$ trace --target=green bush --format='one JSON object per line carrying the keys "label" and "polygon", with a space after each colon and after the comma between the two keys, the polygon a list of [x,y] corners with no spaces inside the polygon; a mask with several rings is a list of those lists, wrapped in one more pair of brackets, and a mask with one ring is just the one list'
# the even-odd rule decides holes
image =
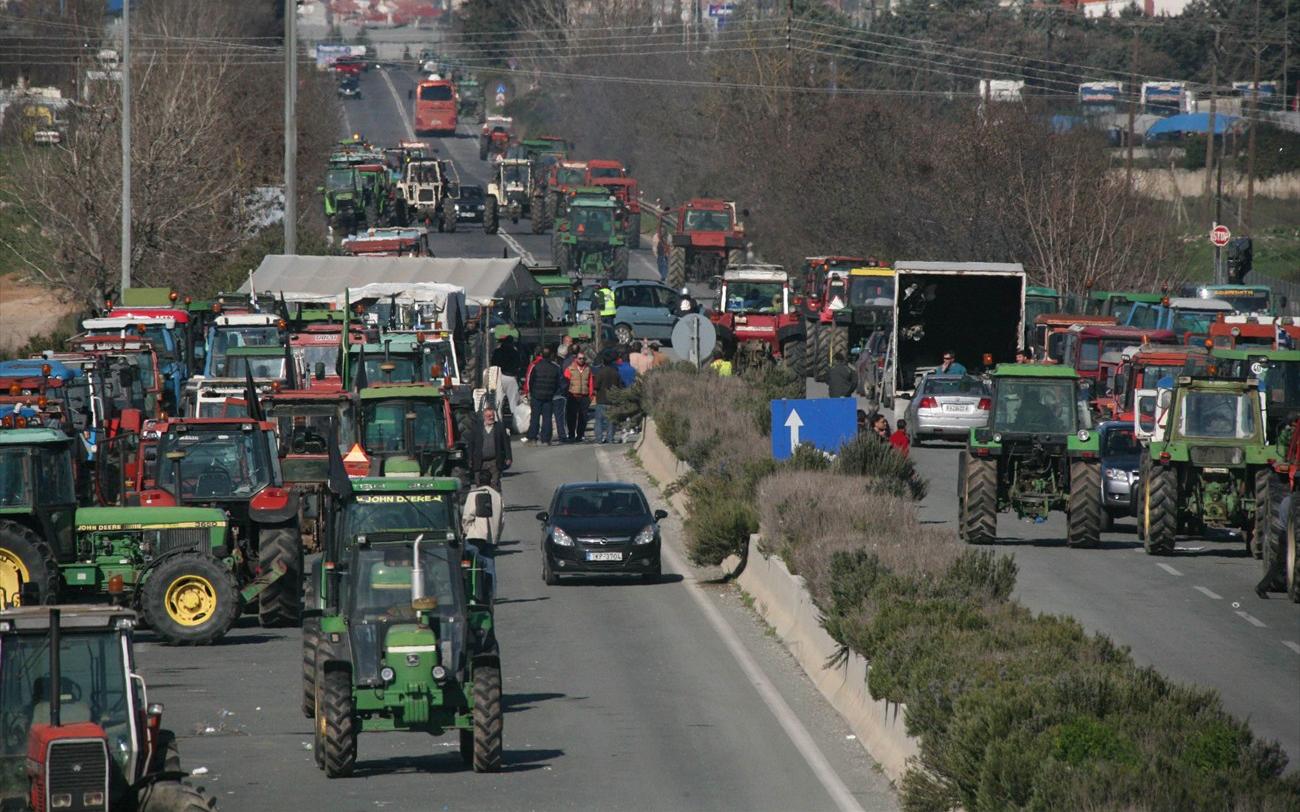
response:
{"label": "green bush", "polygon": [[914,462],[896,451],[892,446],[880,442],[871,434],[861,434],[842,447],[836,461],[835,470],[847,476],[861,476],[870,478],[881,492],[901,497],[906,496],[916,500],[923,499],[927,492],[928,485],[916,470]]}
{"label": "green bush", "polygon": [[741,555],[750,536],[758,531],[759,521],[751,500],[736,495],[728,488],[710,491],[697,488],[693,484],[688,490],[691,494],[691,510],[684,526],[686,534],[686,547],[689,558],[697,565],[718,565],[729,555]]}

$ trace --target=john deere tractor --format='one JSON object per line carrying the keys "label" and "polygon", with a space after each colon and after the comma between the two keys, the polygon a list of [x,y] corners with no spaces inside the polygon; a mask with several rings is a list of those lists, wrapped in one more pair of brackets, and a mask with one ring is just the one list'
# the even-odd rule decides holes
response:
{"label": "john deere tractor", "polygon": [[[314,749],[317,765],[331,778],[350,775],[356,763],[358,734],[375,731],[421,731],[437,736],[456,730],[464,763],[479,772],[500,770],[502,762],[502,689],[499,650],[493,625],[494,566],[462,535],[461,484],[453,478],[391,478],[353,479],[354,492],[346,496],[310,598],[304,633],[304,711],[316,720]],[[478,493],[469,508],[476,514],[496,511],[489,493]]]}
{"label": "john deere tractor", "polygon": [[324,185],[317,189],[318,193],[322,194],[324,213],[330,227],[349,234],[365,216],[365,205],[361,177],[353,166],[334,166],[327,171]]}
{"label": "john deere tractor", "polygon": [[552,242],[553,261],[565,274],[592,277],[606,276],[618,280],[626,280],[629,270],[629,256],[626,241],[627,215],[621,203],[604,189],[581,187],[570,200],[564,214],[557,220]]}
{"label": "john deere tractor", "polygon": [[1149,437],[1148,453],[1143,457],[1138,512],[1145,550],[1150,554],[1172,553],[1177,533],[1198,535],[1211,528],[1239,530],[1250,550],[1254,535],[1265,530],[1287,484],[1274,470],[1273,463],[1284,458],[1286,453],[1267,443],[1257,380],[1214,379],[1184,376],[1177,379],[1175,388],[1137,392],[1138,402],[1155,398],[1155,427],[1148,433],[1139,421],[1138,432]]}
{"label": "john deere tractor", "polygon": [[971,544],[995,541],[997,513],[1014,510],[1021,519],[1042,523],[1053,510],[1067,513],[1067,543],[1073,547],[1096,545],[1099,539],[1103,514],[1098,438],[1092,426],[1080,378],[1071,367],[1001,364],[992,372],[994,394],[992,414],[987,427],[971,430],[968,446],[959,457],[958,487],[959,505],[959,535]]}

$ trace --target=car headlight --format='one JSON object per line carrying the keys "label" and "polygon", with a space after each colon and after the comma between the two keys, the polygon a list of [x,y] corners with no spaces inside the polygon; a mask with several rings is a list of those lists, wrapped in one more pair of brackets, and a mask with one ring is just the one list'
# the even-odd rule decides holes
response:
{"label": "car headlight", "polygon": [[654,525],[648,525],[638,533],[634,539],[634,544],[638,545],[651,544],[655,539],[656,534]]}
{"label": "car headlight", "polygon": [[552,533],[552,542],[560,546],[572,547],[575,544],[573,538],[562,529],[558,527],[554,527]]}
{"label": "car headlight", "polygon": [[1130,473],[1122,469],[1114,468],[1107,468],[1105,471],[1105,475],[1107,479],[1122,481],[1127,481]]}

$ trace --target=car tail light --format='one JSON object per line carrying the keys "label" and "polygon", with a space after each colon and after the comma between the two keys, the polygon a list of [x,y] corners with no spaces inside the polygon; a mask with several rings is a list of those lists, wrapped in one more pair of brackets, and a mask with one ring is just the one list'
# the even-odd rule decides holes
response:
{"label": "car tail light", "polygon": [[938,408],[938,404],[936,398],[929,396],[927,396],[922,398],[918,404],[919,408],[928,409]]}
{"label": "car tail light", "polygon": [[977,409],[983,411],[987,411],[991,410],[991,399],[986,397],[980,399],[977,405]]}

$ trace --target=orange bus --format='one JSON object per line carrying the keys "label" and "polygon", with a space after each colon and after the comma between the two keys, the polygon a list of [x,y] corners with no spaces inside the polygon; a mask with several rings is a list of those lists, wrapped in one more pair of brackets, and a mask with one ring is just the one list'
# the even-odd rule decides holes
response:
{"label": "orange bus", "polygon": [[457,127],[457,93],[454,84],[447,80],[430,79],[419,83],[414,93],[415,100],[414,115],[414,131],[417,136],[432,135],[454,135]]}

